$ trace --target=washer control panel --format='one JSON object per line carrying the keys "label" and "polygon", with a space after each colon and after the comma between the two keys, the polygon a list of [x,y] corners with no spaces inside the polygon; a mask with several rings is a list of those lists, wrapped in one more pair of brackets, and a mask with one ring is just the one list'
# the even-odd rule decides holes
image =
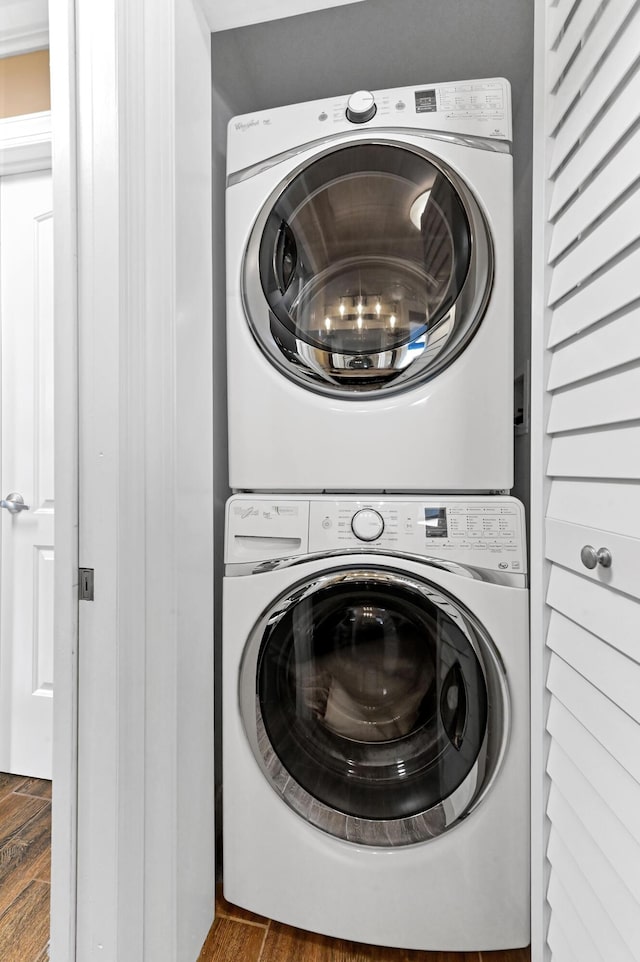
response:
{"label": "washer control panel", "polygon": [[309,553],[329,551],[366,541],[375,543],[375,548],[428,557],[435,557],[492,569],[524,572],[526,568],[524,549],[524,531],[521,505],[513,499],[498,498],[470,500],[442,498],[437,500],[391,499],[364,501],[310,501],[309,524]]}
{"label": "washer control panel", "polygon": [[523,506],[511,497],[456,496],[429,498],[417,496],[388,496],[376,498],[338,498],[327,495],[258,497],[250,495],[236,495],[228,501],[225,558],[227,563],[318,554],[340,551],[379,551],[440,559],[492,570],[526,574],[525,528]]}

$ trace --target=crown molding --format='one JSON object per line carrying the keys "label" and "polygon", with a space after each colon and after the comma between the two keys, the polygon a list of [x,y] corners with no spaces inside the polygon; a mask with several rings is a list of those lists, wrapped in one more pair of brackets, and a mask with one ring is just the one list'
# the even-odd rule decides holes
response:
{"label": "crown molding", "polygon": [[49,47],[48,7],[47,0],[2,0],[2,28],[0,32],[0,58],[18,55]]}
{"label": "crown molding", "polygon": [[51,129],[51,111],[37,113],[8,118],[0,120],[0,176],[50,168],[52,164]]}

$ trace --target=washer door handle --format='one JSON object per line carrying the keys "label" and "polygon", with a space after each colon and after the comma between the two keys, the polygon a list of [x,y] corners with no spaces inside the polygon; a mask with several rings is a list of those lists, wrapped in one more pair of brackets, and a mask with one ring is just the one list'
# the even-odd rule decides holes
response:
{"label": "washer door handle", "polygon": [[468,707],[463,672],[457,660],[450,669],[444,681],[440,702],[440,709],[443,725],[450,742],[457,751],[461,749],[466,725]]}

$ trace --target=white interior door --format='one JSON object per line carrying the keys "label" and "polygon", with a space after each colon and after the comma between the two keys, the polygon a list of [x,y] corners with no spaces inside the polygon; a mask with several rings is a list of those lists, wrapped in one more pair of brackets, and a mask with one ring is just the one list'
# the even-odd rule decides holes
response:
{"label": "white interior door", "polygon": [[547,686],[541,720],[547,732],[540,759],[548,778],[540,797],[541,827],[537,840],[545,846],[547,864],[539,882],[547,905],[532,958],[565,962],[637,962],[640,958],[640,698],[640,483],[640,183],[638,176],[640,113],[640,6],[637,1],[539,0],[538,11],[539,74],[536,191],[538,269],[534,271],[534,328],[541,398],[539,466],[547,475],[534,508],[534,526],[547,514],[538,559],[548,574],[537,601],[546,621],[532,632],[533,649],[532,692]]}
{"label": "white interior door", "polygon": [[[53,244],[52,191],[50,170],[0,177],[1,435],[0,495],[6,504],[0,512],[0,771],[51,779],[52,759],[54,510],[53,363]],[[9,503],[9,497],[30,506],[19,511]]]}

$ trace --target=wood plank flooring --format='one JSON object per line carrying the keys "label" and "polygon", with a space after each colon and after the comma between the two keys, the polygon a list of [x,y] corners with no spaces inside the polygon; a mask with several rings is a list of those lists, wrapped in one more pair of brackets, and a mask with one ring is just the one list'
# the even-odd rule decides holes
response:
{"label": "wood plank flooring", "polygon": [[50,880],[51,798],[51,782],[38,779],[0,773],[0,961],[5,962],[44,962],[48,959]]}
{"label": "wood plank flooring", "polygon": [[228,903],[219,890],[216,902],[216,917],[200,954],[198,962],[228,962],[233,959],[249,962],[357,962],[530,962],[530,950],[526,949],[500,952],[467,953],[427,952],[384,948],[330,938],[290,927],[253,914]]}
{"label": "wood plank flooring", "polygon": [[[0,773],[0,962],[48,962],[50,876],[51,782]],[[220,890],[216,903],[216,917],[197,962],[292,962],[443,962],[531,962],[529,949],[503,952],[465,953],[430,952],[390,949],[330,938],[296,929],[250,913],[225,901]]]}

